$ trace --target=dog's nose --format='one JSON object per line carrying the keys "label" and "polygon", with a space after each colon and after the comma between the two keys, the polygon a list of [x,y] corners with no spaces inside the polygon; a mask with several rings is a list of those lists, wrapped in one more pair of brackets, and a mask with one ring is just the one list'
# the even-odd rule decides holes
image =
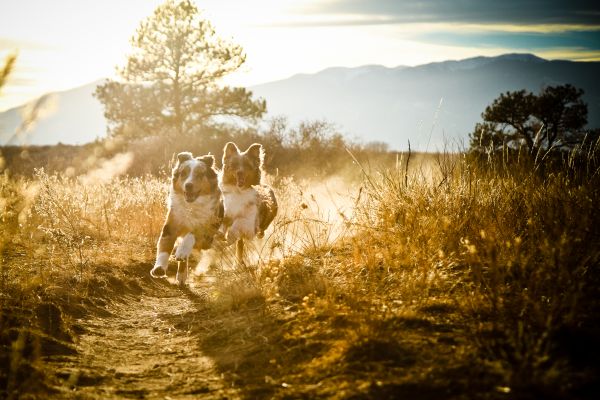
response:
{"label": "dog's nose", "polygon": [[184,187],[185,191],[192,191],[193,187],[193,184],[189,182],[187,183],[185,183]]}

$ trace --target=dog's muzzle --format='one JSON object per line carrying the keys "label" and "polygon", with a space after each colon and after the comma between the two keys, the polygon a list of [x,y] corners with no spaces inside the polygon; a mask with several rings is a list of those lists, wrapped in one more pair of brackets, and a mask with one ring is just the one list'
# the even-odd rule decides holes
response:
{"label": "dog's muzzle", "polygon": [[199,192],[188,191],[184,191],[184,197],[187,202],[191,202],[195,201],[199,194]]}

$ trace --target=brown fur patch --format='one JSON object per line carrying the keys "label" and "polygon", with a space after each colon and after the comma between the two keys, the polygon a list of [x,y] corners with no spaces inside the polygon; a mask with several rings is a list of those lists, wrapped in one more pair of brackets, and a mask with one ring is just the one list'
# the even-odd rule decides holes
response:
{"label": "brown fur patch", "polygon": [[256,187],[256,189],[259,195],[258,212],[259,224],[258,228],[259,228],[258,236],[261,237],[264,235],[264,231],[266,230],[277,214],[278,208],[277,200],[273,191],[270,187],[263,185]]}

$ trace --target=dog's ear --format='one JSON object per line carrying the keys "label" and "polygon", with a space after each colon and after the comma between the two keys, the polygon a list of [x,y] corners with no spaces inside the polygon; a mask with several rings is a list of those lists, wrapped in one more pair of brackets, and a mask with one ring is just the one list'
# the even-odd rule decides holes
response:
{"label": "dog's ear", "polygon": [[223,159],[225,159],[231,157],[231,156],[239,153],[239,150],[235,143],[231,142],[229,142],[224,146]]}
{"label": "dog's ear", "polygon": [[191,152],[182,152],[178,154],[177,157],[179,163],[183,163],[184,162],[192,159],[193,157],[193,156]]}
{"label": "dog's ear", "polygon": [[174,165],[172,171],[172,176],[173,180],[177,179],[179,175],[179,169],[181,164],[186,161],[191,160],[193,156],[191,152],[182,152],[178,154],[177,155],[177,161]]}
{"label": "dog's ear", "polygon": [[200,157],[196,157],[196,159],[203,162],[208,168],[212,168],[214,164],[215,160],[214,156],[212,154],[208,154]]}
{"label": "dog's ear", "polygon": [[259,163],[261,166],[264,158],[264,152],[262,144],[254,143],[247,149],[245,153],[259,161]]}

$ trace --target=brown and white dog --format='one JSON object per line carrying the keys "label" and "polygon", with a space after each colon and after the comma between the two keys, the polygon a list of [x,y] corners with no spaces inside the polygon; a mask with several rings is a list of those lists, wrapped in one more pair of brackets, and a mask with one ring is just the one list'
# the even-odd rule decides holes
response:
{"label": "brown and white dog", "polygon": [[[168,261],[177,238],[182,238],[176,250],[175,255],[178,260],[187,260],[193,248],[206,249],[210,248],[214,237],[222,223],[223,209],[217,174],[214,168],[214,158],[211,154],[194,158],[190,152],[178,153],[176,166],[173,168],[168,203],[167,217],[157,244],[157,255],[155,264],[150,273],[154,277],[165,277],[168,265]],[[187,276],[187,264],[186,268],[178,269],[176,279],[181,284],[185,283]]]}
{"label": "brown and white dog", "polygon": [[236,254],[239,264],[243,263],[243,255],[244,239],[250,240],[256,237],[262,238],[265,231],[276,215],[278,206],[274,192],[269,186],[261,184],[261,180],[264,157],[264,151],[261,144],[252,144],[246,151],[241,152],[233,142],[229,142],[224,146],[223,167],[219,177],[219,185],[223,196],[224,214],[223,224],[225,236],[228,244],[236,243]]}

